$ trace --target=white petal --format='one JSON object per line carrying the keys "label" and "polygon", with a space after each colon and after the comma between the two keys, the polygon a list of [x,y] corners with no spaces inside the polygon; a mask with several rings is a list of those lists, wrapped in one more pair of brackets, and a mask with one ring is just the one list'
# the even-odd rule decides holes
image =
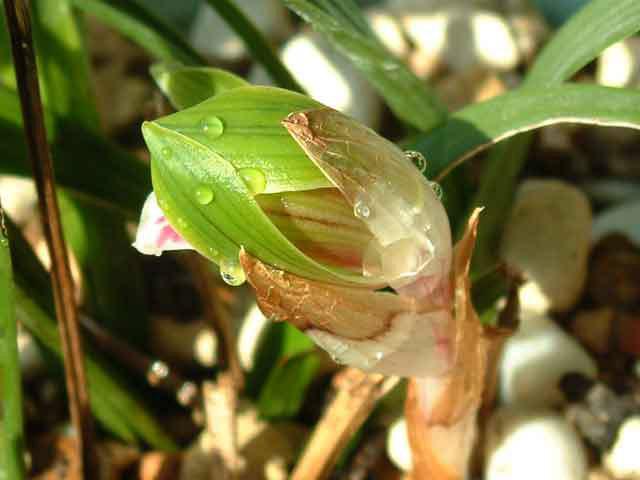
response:
{"label": "white petal", "polygon": [[407,313],[397,315],[387,331],[376,337],[362,340],[345,338],[319,329],[310,329],[305,331],[315,343],[329,353],[336,362],[350,365],[370,372],[407,377],[415,376],[419,377],[441,375],[447,372],[452,367],[451,340],[447,330],[447,324],[450,320],[448,312],[442,310],[428,313]]}
{"label": "white petal", "polygon": [[173,229],[164,215],[157,202],[156,195],[152,192],[147,198],[143,207],[135,241],[132,246],[143,254],[160,256],[164,251],[179,250],[193,250],[193,247],[181,237],[179,233]]}
{"label": "white petal", "polygon": [[452,252],[450,227],[444,207],[424,177],[399,148],[363,125],[334,110],[325,108],[290,114],[283,124],[311,159],[343,194],[354,209],[354,214],[366,224],[375,238],[365,255],[363,274],[380,278],[393,287],[398,288],[412,283],[419,277],[434,276],[438,279],[447,279],[450,271]]}

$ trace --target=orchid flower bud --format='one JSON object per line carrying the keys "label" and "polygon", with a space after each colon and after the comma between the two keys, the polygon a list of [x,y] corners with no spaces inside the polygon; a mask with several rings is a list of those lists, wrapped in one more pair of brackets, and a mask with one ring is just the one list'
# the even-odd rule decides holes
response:
{"label": "orchid flower bud", "polygon": [[239,86],[178,112],[143,125],[143,133],[151,154],[151,169],[155,197],[150,197],[144,211],[135,245],[144,253],[156,253],[170,249],[192,248],[220,265],[223,276],[231,284],[241,283],[244,274],[237,261],[240,249],[268,265],[303,278],[339,285],[375,288],[389,286],[398,289],[419,283],[424,291],[446,290],[451,261],[451,240],[448,220],[443,207],[430,185],[401,149],[354,120],[299,94],[270,87]]}
{"label": "orchid flower bud", "polygon": [[[338,362],[381,374],[411,377],[407,408],[412,446],[421,461],[415,467],[421,478],[463,478],[475,433],[475,415],[480,405],[492,337],[481,325],[470,299],[469,265],[475,241],[479,210],[474,211],[461,241],[453,249],[448,218],[436,192],[403,151],[362,124],[302,95],[275,88],[247,86],[233,79],[225,91],[197,104],[191,89],[177,90],[184,110],[143,125],[143,133],[151,154],[151,168],[154,191],[144,207],[135,246],[144,253],[160,254],[163,250],[193,248],[219,265],[224,279],[233,285],[247,279],[265,316],[277,321],[287,321],[303,331]],[[459,447],[461,462],[437,451],[442,442]],[[389,286],[396,292],[377,290]]]}

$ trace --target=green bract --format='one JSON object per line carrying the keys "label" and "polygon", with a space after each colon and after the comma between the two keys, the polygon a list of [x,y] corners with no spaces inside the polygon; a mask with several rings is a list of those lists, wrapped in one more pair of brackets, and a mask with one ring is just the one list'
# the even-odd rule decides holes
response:
{"label": "green bract", "polygon": [[160,207],[174,229],[199,252],[220,265],[223,273],[242,275],[237,261],[240,247],[263,261],[283,270],[308,278],[343,284],[372,284],[379,281],[355,272],[321,263],[304,254],[278,229],[257,202],[256,195],[309,191],[333,186],[296,143],[281,123],[290,113],[318,108],[323,106],[303,95],[276,88],[247,86],[228,90],[192,107],[143,125],[143,134],[150,151],[153,187]]}

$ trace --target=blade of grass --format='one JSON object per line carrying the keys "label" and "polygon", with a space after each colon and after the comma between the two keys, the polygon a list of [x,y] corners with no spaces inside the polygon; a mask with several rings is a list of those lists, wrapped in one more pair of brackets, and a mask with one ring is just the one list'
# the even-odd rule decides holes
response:
{"label": "blade of grass", "polygon": [[321,362],[319,354],[315,349],[289,357],[281,358],[278,365],[271,371],[261,391],[257,407],[261,417],[271,420],[280,420],[293,418],[297,415],[304,402],[307,390],[319,369]]}
{"label": "blade of grass", "polygon": [[5,226],[4,213],[0,203],[0,345],[1,379],[2,407],[0,411],[0,426],[2,433],[0,444],[1,457],[0,462],[0,469],[4,469],[4,476],[11,479],[20,480],[25,478],[22,400],[21,368],[18,351],[14,291],[8,233]]}
{"label": "blade of grass", "polygon": [[159,60],[190,65],[206,65],[205,59],[196,52],[181,35],[146,8],[134,0],[72,0],[73,5],[79,9],[94,16],[146,50]]}
{"label": "blade of grass", "polygon": [[94,447],[94,431],[90,410],[83,356],[74,297],[74,288],[55,193],[55,183],[52,164],[43,117],[31,30],[30,14],[23,0],[5,0],[5,13],[11,39],[17,85],[20,96],[27,146],[33,169],[42,221],[52,266],[54,297],[65,361],[65,375],[71,420],[77,435],[74,464],[71,471],[76,478],[91,478],[97,471],[97,459]]}
{"label": "blade of grass", "polygon": [[[84,308],[93,316],[116,334],[141,348],[145,347],[148,325],[142,289],[142,280],[137,256],[131,246],[124,219],[121,214],[90,203],[81,198],[60,196],[60,205],[65,236],[79,264],[83,278]],[[49,108],[55,114],[53,122],[57,129],[64,129],[64,121],[75,122],[90,131],[99,132],[97,109],[91,91],[87,52],[83,43],[77,16],[73,14],[70,0],[39,0],[34,2],[33,27],[38,56],[38,66],[45,66],[40,71],[40,86]],[[93,164],[94,160],[66,159],[75,164],[82,162]],[[56,163],[61,159],[54,156]]]}
{"label": "blade of grass", "polygon": [[[147,195],[152,189],[148,167],[136,158],[80,125],[73,123],[59,121],[50,111],[44,110],[45,122],[48,133],[55,129],[55,137],[49,135],[53,156],[57,159],[56,168],[56,176],[59,185],[96,203],[117,209],[131,219],[136,219]],[[0,87],[0,135],[3,140],[0,144],[0,173],[26,176],[30,175],[25,144],[22,140],[22,122],[19,103],[16,92]],[[91,157],[91,162],[83,160]]]}
{"label": "blade of grass", "polygon": [[78,24],[78,18],[73,12],[69,0],[39,0],[32,2],[33,32],[38,60],[43,100],[46,105],[60,117],[73,119],[89,128],[98,130],[99,120],[89,79],[89,64],[83,37]]}
{"label": "blade of grass", "polygon": [[555,34],[553,38],[540,54],[525,79],[525,86],[547,86],[556,85],[567,80],[596,57],[610,45],[627,37],[640,30],[640,3],[636,0],[619,0],[615,2],[608,0],[593,0],[580,10]]}
{"label": "blade of grass", "polygon": [[247,49],[255,60],[262,64],[271,77],[280,87],[296,91],[302,92],[303,90],[280,60],[276,52],[260,32],[246,16],[235,4],[232,0],[206,0],[208,4],[218,13],[243,41]]}
{"label": "blade of grass", "polygon": [[[627,37],[640,30],[640,3],[635,0],[622,0],[614,3],[609,0],[592,0],[579,11],[557,32],[538,57],[525,79],[524,88],[532,88],[558,85],[565,81],[599,55],[608,46]],[[487,160],[482,182],[470,206],[483,205],[487,207],[483,220],[480,224],[473,265],[473,271],[481,271],[496,261],[496,249],[502,226],[515,192],[516,181],[523,165],[532,140],[532,135],[524,134],[494,148]]]}
{"label": "blade of grass", "polygon": [[251,85],[242,78],[224,70],[210,67],[193,67],[175,66],[159,63],[151,67],[150,72],[156,84],[167,98],[175,109],[179,110],[190,107],[207,99],[230,89]]}
{"label": "blade of grass", "polygon": [[[136,396],[135,391],[106,360],[95,353],[91,348],[86,348],[88,386],[91,394],[91,406],[98,420],[112,433],[128,443],[134,443],[141,439],[156,449],[173,450],[177,447],[163,430],[158,421],[150,414],[150,410]],[[18,229],[11,221],[6,222],[12,240],[11,245],[12,260],[15,267],[16,299],[16,307],[20,321],[57,359],[61,360],[61,349],[53,314],[54,309],[51,288],[47,273]]]}
{"label": "blade of grass", "polygon": [[351,0],[284,0],[286,5],[326,37],[335,48],[351,60],[385,99],[392,110],[399,118],[422,131],[428,131],[444,121],[447,115],[446,109],[433,92],[398,59],[388,52],[371,31],[356,4]]}
{"label": "blade of grass", "polygon": [[537,89],[532,88],[516,90],[499,96],[487,101],[470,105],[453,114],[446,123],[418,142],[412,148],[429,152],[434,161],[427,163],[431,176],[442,179],[451,169],[476,153],[504,139],[523,132],[558,123],[581,123],[608,126],[620,126],[632,128],[640,128],[640,109],[636,108],[640,100],[640,90],[604,87],[595,85],[569,83],[564,85]]}
{"label": "blade of grass", "polygon": [[92,204],[81,198],[73,198],[61,192],[58,196],[65,237],[74,254],[81,271],[83,280],[83,309],[97,321],[114,335],[144,350],[147,346],[149,328],[138,255],[131,246],[131,241],[126,229],[125,218],[120,214]]}

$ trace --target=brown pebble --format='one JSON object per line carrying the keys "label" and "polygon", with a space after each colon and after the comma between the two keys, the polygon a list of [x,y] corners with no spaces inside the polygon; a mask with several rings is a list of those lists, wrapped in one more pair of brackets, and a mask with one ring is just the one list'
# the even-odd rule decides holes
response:
{"label": "brown pebble", "polygon": [[573,320],[571,329],[574,335],[588,348],[592,351],[598,354],[603,354],[607,353],[609,349],[612,327],[615,314],[614,310],[608,307],[604,307],[593,310],[589,310],[578,312]]}
{"label": "brown pebble", "polygon": [[618,347],[621,352],[636,356],[640,356],[640,313],[623,313],[618,316],[616,324]]}
{"label": "brown pebble", "polygon": [[627,309],[640,306],[640,248],[636,247],[625,235],[615,233],[603,237],[594,248],[591,255],[590,270],[588,278],[588,291],[591,298],[597,305],[623,308]]}

